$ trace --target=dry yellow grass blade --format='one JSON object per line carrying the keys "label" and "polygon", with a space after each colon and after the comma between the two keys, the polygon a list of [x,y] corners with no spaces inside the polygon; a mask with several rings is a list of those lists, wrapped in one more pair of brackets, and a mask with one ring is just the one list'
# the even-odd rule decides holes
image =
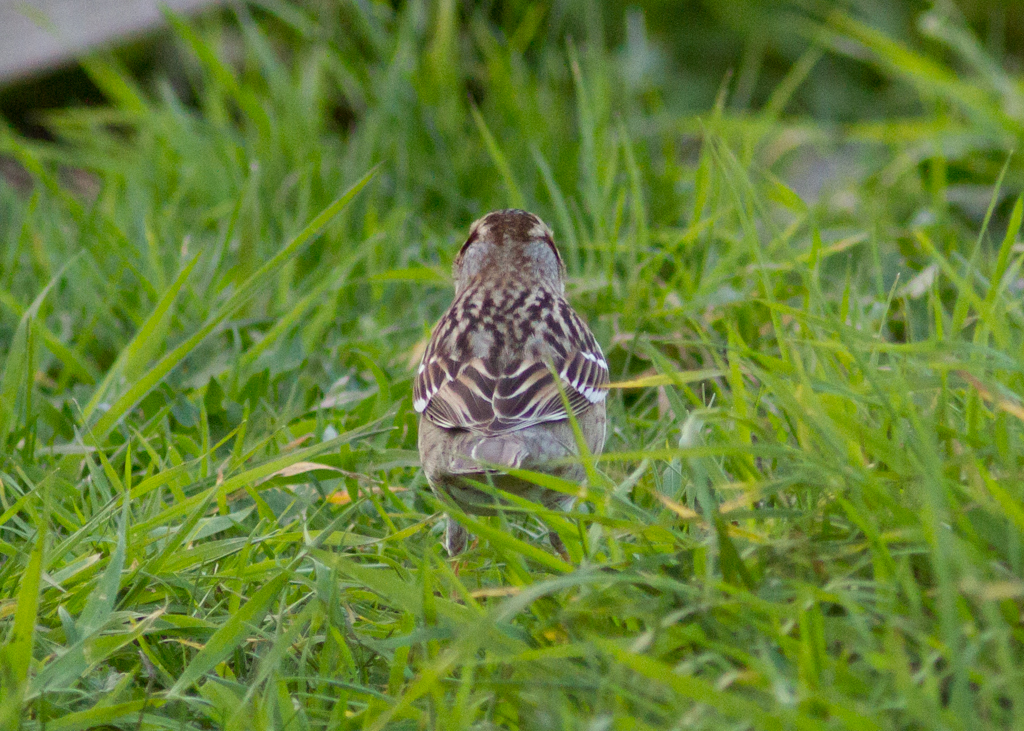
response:
{"label": "dry yellow grass blade", "polygon": [[686,384],[706,380],[725,375],[725,372],[719,369],[707,369],[703,370],[680,371],[672,373],[657,374],[629,380],[610,383],[604,388],[613,389],[624,389],[645,388],[677,384]]}

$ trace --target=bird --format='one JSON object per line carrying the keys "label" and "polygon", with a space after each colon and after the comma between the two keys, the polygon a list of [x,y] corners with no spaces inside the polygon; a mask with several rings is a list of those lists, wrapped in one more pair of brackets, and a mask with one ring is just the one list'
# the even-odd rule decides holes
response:
{"label": "bird", "polygon": [[[418,448],[426,479],[434,494],[470,514],[494,515],[500,504],[470,482],[484,483],[554,509],[569,510],[576,498],[509,475],[502,470],[515,468],[539,471],[581,483],[585,475],[578,448],[568,411],[572,411],[591,455],[600,455],[605,444],[608,363],[593,333],[565,298],[566,268],[549,227],[538,216],[518,208],[490,212],[471,225],[467,238],[453,262],[455,298],[432,332],[413,382],[413,408],[419,415]],[[464,552],[468,538],[467,530],[447,514],[443,545],[451,557]],[[561,539],[553,530],[548,537],[555,550],[566,556]]]}

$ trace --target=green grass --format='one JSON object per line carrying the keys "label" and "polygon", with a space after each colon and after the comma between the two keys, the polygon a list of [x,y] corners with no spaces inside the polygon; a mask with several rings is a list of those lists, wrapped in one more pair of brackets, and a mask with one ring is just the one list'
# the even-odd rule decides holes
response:
{"label": "green grass", "polygon": [[[454,3],[346,4],[329,11],[267,1],[255,9],[174,25],[176,80],[141,84],[108,55],[83,62],[110,105],[48,112],[48,143],[0,127],[0,150],[31,172],[31,188],[0,187],[0,728],[51,729],[1024,729],[1024,330],[1020,237],[1024,164],[1010,151],[1024,139],[1024,82],[958,18],[928,11],[902,36],[837,13],[776,18],[796,52],[785,76],[758,81],[765,39],[738,58],[736,80],[706,79],[721,95],[696,112],[677,103],[670,24],[622,42],[623,17],[592,4],[508,3],[501,16]],[[494,518],[468,518],[480,539],[457,565],[442,552],[440,509],[419,472],[410,379],[430,327],[450,301],[449,264],[474,217],[511,204],[525,206],[552,224],[570,269],[570,298],[595,330],[619,382],[610,399],[611,437],[576,510],[564,515],[521,504]],[[889,91],[859,118],[836,125],[811,103],[824,90],[866,99],[879,78]],[[571,560],[564,563],[540,539],[549,526],[563,535]],[[810,165],[825,185],[799,182]]]}

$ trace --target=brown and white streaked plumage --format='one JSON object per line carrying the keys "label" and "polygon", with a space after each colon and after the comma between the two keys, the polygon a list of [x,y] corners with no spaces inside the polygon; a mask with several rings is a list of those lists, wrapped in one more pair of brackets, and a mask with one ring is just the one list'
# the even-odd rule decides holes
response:
{"label": "brown and white streaked plumage", "polygon": [[[555,466],[547,464],[579,453],[561,393],[563,392],[592,453],[602,452],[605,436],[605,402],[608,365],[594,336],[564,298],[565,269],[550,230],[539,218],[525,211],[512,209],[493,212],[475,222],[452,267],[457,297],[434,331],[416,375],[413,393],[415,410],[420,413],[419,450],[428,481],[438,496],[450,498],[466,512],[493,515],[495,505],[488,495],[464,482],[468,479],[487,483],[552,507],[569,508],[573,498],[500,473],[497,467],[540,470],[578,481],[583,478],[582,465],[568,463]],[[453,556],[464,549],[467,537],[465,530],[449,517],[444,546]],[[558,537],[551,533],[552,543],[560,549]]]}

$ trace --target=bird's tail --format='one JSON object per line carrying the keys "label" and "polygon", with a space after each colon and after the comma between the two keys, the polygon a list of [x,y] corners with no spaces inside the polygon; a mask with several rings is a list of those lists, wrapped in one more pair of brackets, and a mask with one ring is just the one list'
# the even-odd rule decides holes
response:
{"label": "bird's tail", "polygon": [[451,466],[451,473],[456,474],[469,474],[487,472],[502,468],[519,468],[529,456],[529,450],[521,436],[514,434],[493,436],[467,435],[465,440],[458,445]]}

